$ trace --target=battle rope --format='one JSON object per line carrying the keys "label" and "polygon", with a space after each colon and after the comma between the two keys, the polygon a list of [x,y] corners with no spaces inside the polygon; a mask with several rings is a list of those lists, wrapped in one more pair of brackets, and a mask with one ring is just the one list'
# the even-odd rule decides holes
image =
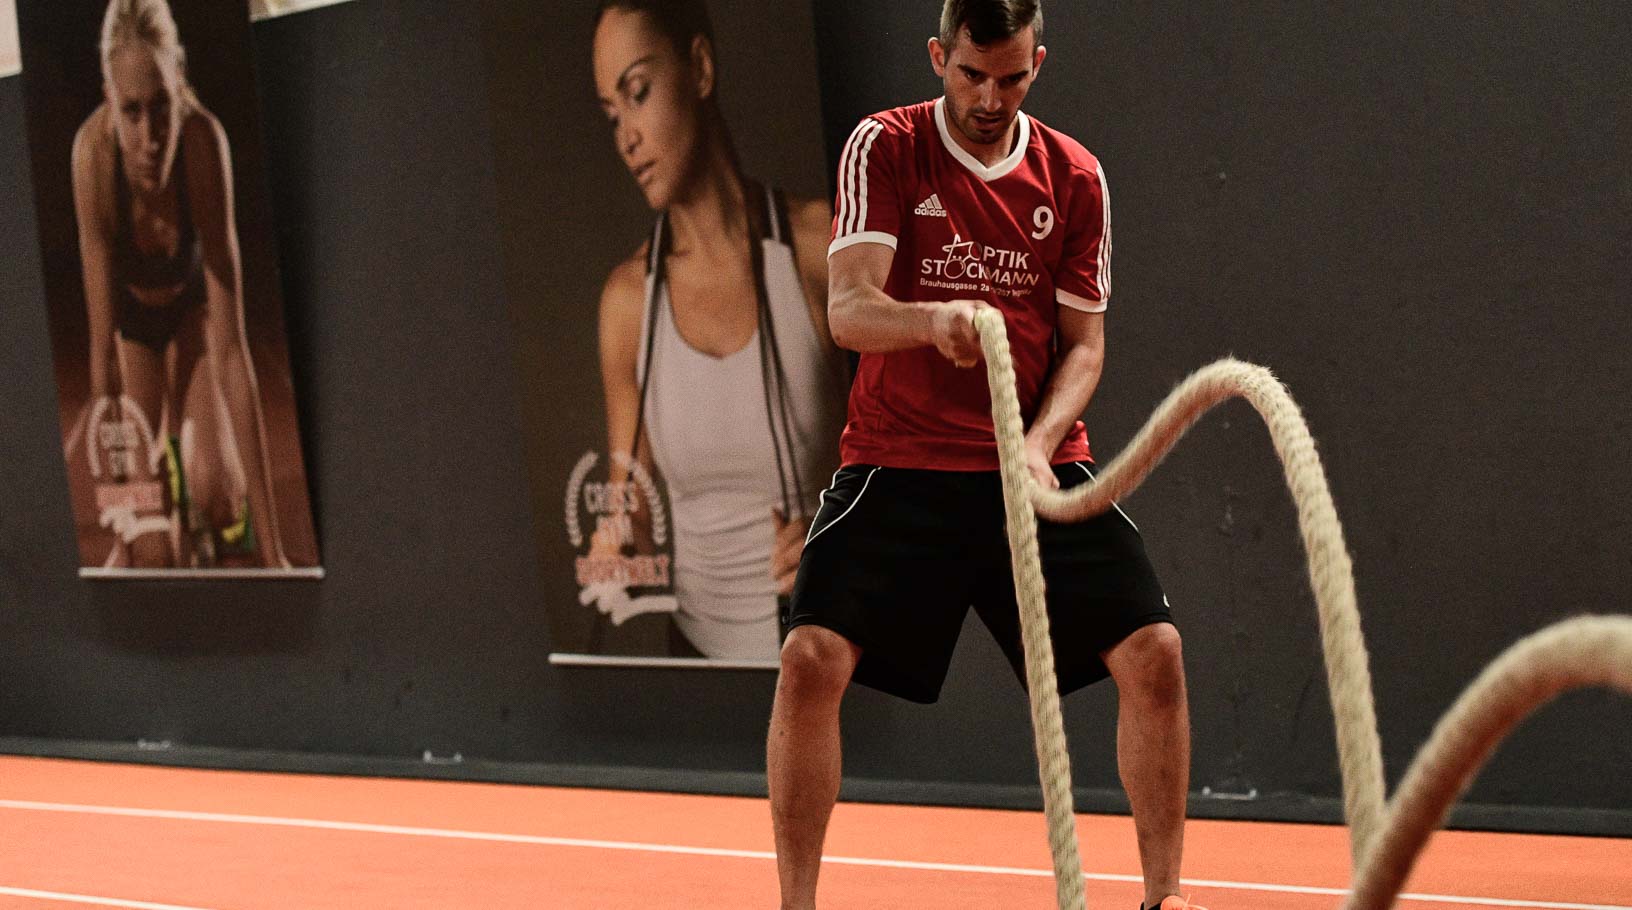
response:
{"label": "battle rope", "polygon": [[1035,741],[1060,909],[1077,910],[1086,906],[1074,823],[1068,750],[1062,724],[1036,532],[1036,514],[1061,523],[1097,516],[1138,487],[1200,415],[1233,396],[1246,399],[1265,419],[1296,507],[1318,613],[1336,729],[1355,885],[1344,910],[1382,910],[1392,905],[1424,845],[1492,750],[1519,721],[1560,692],[1588,685],[1614,686],[1632,695],[1632,617],[1582,617],[1557,623],[1515,644],[1481,674],[1440,722],[1407,773],[1391,803],[1385,805],[1381,754],[1366,650],[1354,590],[1352,564],[1315,445],[1295,401],[1267,369],[1227,358],[1193,373],[1168,396],[1124,451],[1090,483],[1067,492],[1041,489],[1031,478],[1023,452],[1024,433],[1010,351],[1000,311],[986,308],[974,317],[987,366],[1025,654]]}
{"label": "battle rope", "polygon": [[1612,686],[1632,696],[1632,616],[1585,616],[1558,622],[1517,642],[1489,665],[1443,717],[1403,778],[1390,804],[1383,832],[1357,870],[1346,910],[1382,910],[1392,906],[1430,835],[1443,824],[1453,802],[1463,793],[1486,758],[1519,721],[1562,692],[1590,685]]}
{"label": "battle rope", "polygon": [[1244,397],[1265,419],[1295,502],[1318,610],[1343,774],[1345,813],[1350,825],[1351,855],[1357,869],[1380,831],[1385,809],[1382,766],[1367,656],[1354,591],[1351,562],[1315,445],[1296,403],[1267,369],[1226,358],[1195,373],[1169,395],[1125,450],[1093,482],[1069,492],[1042,490],[1030,478],[1023,452],[1023,428],[1009,347],[1000,311],[985,307],[974,317],[987,366],[1026,657],[1033,726],[1060,908],[1085,908],[1071,801],[1069,759],[1060,712],[1036,534],[1036,513],[1055,521],[1080,521],[1110,508],[1113,502],[1132,492],[1203,413],[1231,397]]}

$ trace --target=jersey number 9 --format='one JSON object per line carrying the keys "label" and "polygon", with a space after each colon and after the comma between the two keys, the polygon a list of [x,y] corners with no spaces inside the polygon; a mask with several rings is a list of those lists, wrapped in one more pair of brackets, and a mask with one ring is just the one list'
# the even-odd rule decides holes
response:
{"label": "jersey number 9", "polygon": [[1054,213],[1046,206],[1039,206],[1034,211],[1033,220],[1038,230],[1031,232],[1031,238],[1039,240],[1044,239],[1052,232],[1055,222]]}

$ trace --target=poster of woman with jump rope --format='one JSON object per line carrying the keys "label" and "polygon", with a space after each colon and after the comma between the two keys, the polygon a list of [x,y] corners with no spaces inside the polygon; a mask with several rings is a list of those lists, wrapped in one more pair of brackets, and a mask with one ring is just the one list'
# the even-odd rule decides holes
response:
{"label": "poster of woman with jump rope", "polygon": [[83,575],[91,577],[172,577],[182,575],[320,576],[295,410],[260,143],[247,7],[204,0],[20,0],[17,12],[24,67],[24,91],[64,445]]}
{"label": "poster of woman with jump rope", "polygon": [[602,0],[574,16],[493,2],[486,23],[507,283],[518,331],[522,397],[555,663],[774,667],[780,647],[778,606],[790,590],[810,519],[835,467],[848,387],[848,363],[831,339],[826,320],[826,249],[831,220],[810,9],[720,0]]}

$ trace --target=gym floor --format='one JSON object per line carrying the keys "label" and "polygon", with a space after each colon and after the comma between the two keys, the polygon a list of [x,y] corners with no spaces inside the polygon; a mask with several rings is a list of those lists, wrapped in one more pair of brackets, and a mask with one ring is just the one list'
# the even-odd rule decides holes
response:
{"label": "gym floor", "polygon": [[[776,882],[768,806],[760,799],[436,781],[216,771],[0,756],[0,907],[32,910],[75,905],[156,910],[543,908],[562,910],[640,908],[773,908]],[[824,908],[1044,908],[1055,900],[1041,813],[840,803],[833,819],[821,886]],[[1550,910],[1632,910],[1632,842],[1618,839],[1439,831],[1431,842],[1398,904],[1402,908],[1546,908]],[[1339,906],[1348,876],[1346,831],[1342,827],[1194,820],[1187,829],[1186,890],[1194,901],[1213,910],[1330,910]],[[1138,866],[1130,818],[1083,815],[1078,820],[1090,907],[1132,910],[1139,902]]]}

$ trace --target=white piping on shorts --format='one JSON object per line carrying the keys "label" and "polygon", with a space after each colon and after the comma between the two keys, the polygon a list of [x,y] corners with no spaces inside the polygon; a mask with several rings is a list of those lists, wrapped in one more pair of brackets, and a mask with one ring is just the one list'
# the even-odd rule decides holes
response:
{"label": "white piping on shorts", "polygon": [[[1137,526],[1132,520],[1121,508],[1118,504],[1113,501],[1112,505],[1116,510],[1133,527],[1136,532],[1140,532]],[[1082,462],[1074,462],[1075,466],[1079,467],[1089,476],[1091,481],[1098,479],[1094,475]]]}
{"label": "white piping on shorts", "polygon": [[[819,536],[838,523],[853,510],[863,497],[873,476],[881,468],[876,466],[867,474],[862,488],[858,493],[856,497],[843,513],[826,525],[817,530],[813,522],[811,530],[807,535],[805,544],[807,547]],[[838,477],[838,472],[836,472],[833,480],[835,484]],[[824,500],[827,491],[823,493]],[[832,484],[828,490],[832,489]]]}
{"label": "white piping on shorts", "polygon": [[844,470],[842,466],[834,472],[830,480],[828,487],[824,488],[819,495],[818,502],[818,507],[811,517],[812,524],[807,530],[807,534],[806,543],[808,544],[811,532],[815,527],[815,521],[819,516],[821,509],[825,506],[828,494],[834,491],[839,474]]}

